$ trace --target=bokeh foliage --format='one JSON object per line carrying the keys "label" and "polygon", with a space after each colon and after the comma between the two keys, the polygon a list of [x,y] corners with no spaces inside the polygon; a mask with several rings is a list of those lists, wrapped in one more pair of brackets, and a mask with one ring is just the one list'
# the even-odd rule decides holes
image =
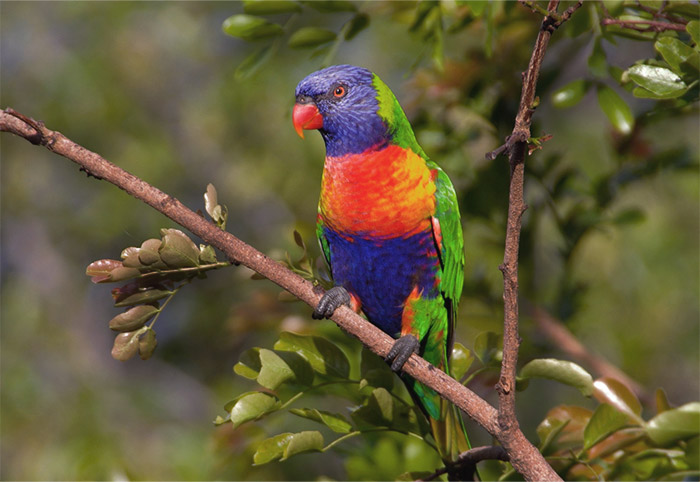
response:
{"label": "bokeh foliage", "polygon": [[[299,257],[292,233],[296,228],[314,258],[319,255],[312,238],[324,146],[316,135],[300,143],[291,127],[290,114],[296,82],[325,63],[355,63],[377,72],[393,89],[411,119],[422,147],[451,175],[460,196],[467,249],[467,270],[457,339],[468,348],[492,346],[479,334],[501,330],[501,272],[508,167],[502,159],[487,163],[483,154],[497,147],[511,130],[522,79],[540,18],[516,2],[273,2],[217,3],[41,3],[3,2],[0,6],[1,103],[40,120],[194,207],[205,208],[201,196],[209,182],[217,184],[220,202],[228,206],[228,230],[278,259]],[[272,349],[283,331],[322,336],[348,356],[350,377],[361,383],[361,349],[329,322],[311,322],[308,307],[278,301],[278,289],[265,282],[249,282],[251,273],[241,268],[218,270],[175,297],[158,319],[158,347],[149,361],[120,363],[109,357],[113,338],[106,323],[124,309],[110,308],[105,286],[93,286],[82,274],[88,262],[113,256],[176,226],[119,191],[85,176],[69,163],[23,141],[2,136],[2,395],[2,479],[233,479],[390,478],[404,472],[434,468],[436,460],[423,441],[403,435],[382,433],[341,442],[326,453],[298,455],[285,461],[252,466],[258,442],[277,434],[314,431],[314,419],[323,421],[325,440],[352,421],[341,407],[348,388],[314,393],[313,410],[266,418],[258,422],[210,426],[227,401],[258,386],[228,371],[241,360],[269,360],[284,356]],[[542,72],[533,136],[553,135],[528,161],[520,280],[523,299],[556,315],[595,353],[602,354],[653,393],[662,386],[672,406],[681,407],[698,399],[698,227],[697,7],[687,2],[588,2],[555,35]],[[519,409],[526,434],[553,454],[575,447],[593,451],[601,433],[584,427],[623,426],[620,417],[562,384],[537,378],[519,396]],[[652,447],[629,463],[646,479],[698,448],[696,441],[660,450]],[[538,330],[523,313],[521,361],[566,356]],[[605,19],[692,21],[684,31],[641,32],[601,23]],[[616,441],[634,436],[635,423],[673,412],[662,402],[640,404]],[[237,13],[280,25],[234,38]],[[482,370],[469,386],[491,398],[495,370]],[[376,376],[364,389],[367,401],[392,378]],[[473,441],[490,443],[482,431],[470,424]],[[591,477],[588,466],[570,476]],[[373,396],[381,409],[384,391]],[[677,443],[661,436],[652,443]]]}

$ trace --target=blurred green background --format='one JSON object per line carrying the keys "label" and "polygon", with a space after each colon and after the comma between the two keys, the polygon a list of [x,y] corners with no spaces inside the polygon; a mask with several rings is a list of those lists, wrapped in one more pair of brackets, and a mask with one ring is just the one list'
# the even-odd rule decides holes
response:
{"label": "blurred green background", "polygon": [[[110,286],[91,284],[83,270],[97,258],[117,258],[124,247],[137,245],[174,223],[107,183],[86,177],[70,162],[8,134],[2,134],[1,442],[1,479],[133,479],[314,479],[323,474],[342,479],[347,475],[337,454],[316,454],[253,468],[249,442],[268,427],[254,425],[237,431],[211,425],[227,401],[252,386],[230,371],[242,351],[253,346],[271,346],[281,330],[340,334],[330,322],[313,322],[305,304],[278,302],[279,289],[266,281],[252,281],[246,268],[225,269],[182,291],[156,324],[160,344],[152,360],[119,362],[109,356],[114,335],[106,324],[119,311],[111,306]],[[222,21],[243,9],[238,2],[1,2],[0,7],[1,104],[35,118],[198,210],[207,184],[212,181],[229,210],[229,231],[277,259],[297,252],[291,232],[297,228],[317,256],[313,233],[324,151],[321,137],[312,132],[301,142],[290,125],[294,88],[301,78],[320,67],[323,57],[284,47],[254,75],[242,80],[235,69],[256,46],[223,34]],[[592,91],[576,107],[555,110],[549,100],[553,90],[587,73],[590,37],[556,34],[543,69],[533,135],[554,135],[529,162],[521,279],[523,297],[560,317],[591,351],[605,357],[649,390],[663,387],[675,405],[698,399],[699,235],[698,110],[684,115],[645,115],[655,104],[617,89],[639,117],[640,128],[626,145],[602,114]],[[416,4],[391,2],[360,5],[371,14],[371,24],[352,41],[340,44],[332,62],[359,64],[376,72],[391,86],[416,127],[421,145],[451,176],[461,196],[467,251],[466,287],[457,339],[469,348],[479,331],[501,331],[500,275],[508,169],[502,158],[488,164],[483,155],[498,146],[510,130],[520,93],[520,72],[525,69],[538,27],[538,18],[513,2],[496,11],[496,31],[479,22],[445,39],[445,71],[435,70],[420,36],[409,31]],[[576,172],[566,180],[563,212],[591,210],[597,188],[609,187],[612,199],[598,213],[606,218],[632,212],[621,222],[599,222],[572,245],[561,229],[547,197],[548,186],[566,172]],[[576,391],[545,382],[536,382],[518,399],[522,423],[529,437],[550,406],[560,403],[587,404]],[[564,356],[523,314],[521,361],[538,356]],[[623,68],[654,53],[649,43],[622,41],[606,48],[608,63]],[[306,7],[296,23],[340,29],[349,14],[325,14]],[[622,179],[653,158],[657,164],[642,176]],[[493,401],[493,378],[474,387]],[[477,427],[475,440],[490,440]]]}

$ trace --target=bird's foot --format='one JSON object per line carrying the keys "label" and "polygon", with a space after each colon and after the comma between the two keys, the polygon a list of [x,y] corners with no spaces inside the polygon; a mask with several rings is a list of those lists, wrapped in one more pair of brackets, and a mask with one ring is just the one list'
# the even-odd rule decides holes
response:
{"label": "bird's foot", "polygon": [[404,335],[395,341],[391,349],[386,357],[387,362],[391,363],[391,369],[395,372],[399,372],[413,353],[418,353],[420,344],[419,340],[415,336],[408,334],[409,335]]}
{"label": "bird's foot", "polygon": [[321,299],[312,314],[312,318],[317,319],[330,318],[333,314],[340,306],[345,305],[352,307],[352,300],[351,296],[347,290],[341,286],[335,286],[324,293]]}

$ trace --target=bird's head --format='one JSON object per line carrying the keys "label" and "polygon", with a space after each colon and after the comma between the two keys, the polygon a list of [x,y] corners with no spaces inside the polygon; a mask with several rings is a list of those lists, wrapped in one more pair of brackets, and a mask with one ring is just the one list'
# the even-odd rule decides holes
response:
{"label": "bird's head", "polygon": [[324,138],[328,156],[341,156],[346,154],[363,152],[369,148],[385,144],[392,137],[386,118],[380,115],[380,100],[383,94],[378,90],[387,89],[391,102],[396,102],[393,95],[378,77],[366,69],[349,65],[335,65],[310,74],[299,83],[296,89],[296,102],[293,112],[293,123],[298,134],[303,138],[303,130],[318,129]]}

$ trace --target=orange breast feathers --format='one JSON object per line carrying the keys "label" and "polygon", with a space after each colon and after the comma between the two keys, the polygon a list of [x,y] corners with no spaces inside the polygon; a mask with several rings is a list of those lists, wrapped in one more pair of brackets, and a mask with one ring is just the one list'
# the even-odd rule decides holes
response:
{"label": "orange breast feathers", "polygon": [[355,234],[389,238],[413,234],[430,228],[431,218],[435,211],[435,186],[434,177],[437,173],[430,170],[424,159],[413,152],[394,145],[377,151],[371,150],[358,154],[335,158],[327,157],[325,162],[319,211],[327,226],[340,233]]}

